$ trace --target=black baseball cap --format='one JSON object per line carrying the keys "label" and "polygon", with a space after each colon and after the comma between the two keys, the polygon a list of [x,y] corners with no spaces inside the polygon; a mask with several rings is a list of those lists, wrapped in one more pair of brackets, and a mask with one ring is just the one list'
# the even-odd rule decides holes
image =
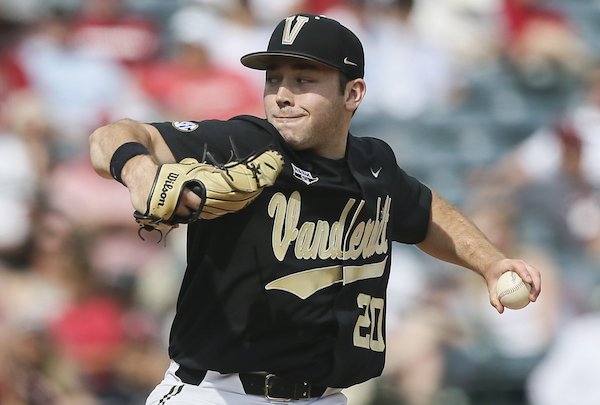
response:
{"label": "black baseball cap", "polygon": [[305,14],[297,14],[286,18],[279,23],[272,34],[266,51],[250,53],[241,58],[241,63],[250,68],[261,70],[266,70],[273,58],[279,56],[293,57],[320,62],[343,72],[350,80],[364,77],[364,53],[362,45],[358,37],[350,30],[335,20],[321,15]]}

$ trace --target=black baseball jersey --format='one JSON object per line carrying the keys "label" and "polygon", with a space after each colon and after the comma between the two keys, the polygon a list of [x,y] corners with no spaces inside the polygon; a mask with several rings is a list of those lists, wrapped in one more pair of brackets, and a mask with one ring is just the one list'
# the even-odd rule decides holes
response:
{"label": "black baseball jersey", "polygon": [[217,161],[225,162],[233,158],[232,143],[239,157],[272,147],[280,151],[285,159],[284,169],[273,186],[266,188],[254,202],[239,212],[211,220],[200,220],[188,225],[187,248],[187,267],[178,299],[176,315],[171,329],[169,353],[172,359],[187,368],[218,371],[222,373],[266,371],[291,379],[335,387],[347,387],[379,375],[383,369],[386,345],[385,334],[386,290],[389,274],[392,241],[413,244],[422,241],[426,234],[430,215],[431,191],[398,167],[393,151],[382,140],[349,135],[346,158],[338,161],[291,149],[273,126],[265,120],[248,116],[240,116],[226,121],[176,122],[154,123],[177,159],[192,157],[202,160],[208,151]]}

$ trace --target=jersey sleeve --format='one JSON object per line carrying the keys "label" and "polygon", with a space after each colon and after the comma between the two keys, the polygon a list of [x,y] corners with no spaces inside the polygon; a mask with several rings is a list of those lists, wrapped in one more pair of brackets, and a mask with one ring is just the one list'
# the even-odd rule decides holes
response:
{"label": "jersey sleeve", "polygon": [[177,161],[190,157],[201,161],[205,160],[208,152],[218,163],[224,163],[236,158],[243,158],[253,154],[258,153],[273,145],[273,135],[264,126],[258,125],[252,121],[237,117],[226,121],[216,120],[192,121],[179,121],[151,123],[159,132],[175,157]]}
{"label": "jersey sleeve", "polygon": [[421,242],[425,239],[428,229],[431,212],[432,192],[427,186],[415,178],[409,175],[402,169],[398,166],[397,171],[395,193],[393,197],[394,205],[392,216],[392,234],[393,240],[403,243],[415,244]]}

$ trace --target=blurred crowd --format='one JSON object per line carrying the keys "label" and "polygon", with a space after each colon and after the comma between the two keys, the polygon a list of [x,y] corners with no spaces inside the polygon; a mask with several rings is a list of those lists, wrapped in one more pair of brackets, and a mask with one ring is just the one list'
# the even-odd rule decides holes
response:
{"label": "blurred crowd", "polygon": [[400,165],[429,184],[465,211],[507,255],[524,257],[543,272],[543,292],[538,303],[499,315],[489,304],[485,286],[474,273],[432,260],[412,247],[395,246],[387,307],[388,357],[384,376],[347,391],[351,405],[404,404],[409,405],[598,404],[600,400],[600,107],[600,1],[499,0],[0,0],[0,211],[4,214],[0,231],[0,405],[139,405],[166,371],[168,333],[185,264],[185,229],[175,229],[163,245],[147,235],[140,239],[126,188],[97,176],[89,164],[87,138],[94,128],[125,116],[144,121],[223,119],[240,114],[262,115],[262,73],[244,68],[239,62],[240,55],[265,48],[272,28],[282,17],[300,10],[334,17],[357,32],[365,45],[368,94],[355,117],[354,133],[382,137],[395,148]]}

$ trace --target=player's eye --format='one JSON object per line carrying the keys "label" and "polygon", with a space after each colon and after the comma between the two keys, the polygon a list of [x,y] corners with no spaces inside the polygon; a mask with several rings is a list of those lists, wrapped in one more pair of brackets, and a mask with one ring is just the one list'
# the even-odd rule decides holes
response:
{"label": "player's eye", "polygon": [[268,75],[265,80],[267,84],[275,84],[281,82],[281,78],[276,76],[272,76]]}
{"label": "player's eye", "polygon": [[301,77],[296,79],[296,82],[300,84],[304,84],[311,83],[312,81],[311,79],[303,77]]}

